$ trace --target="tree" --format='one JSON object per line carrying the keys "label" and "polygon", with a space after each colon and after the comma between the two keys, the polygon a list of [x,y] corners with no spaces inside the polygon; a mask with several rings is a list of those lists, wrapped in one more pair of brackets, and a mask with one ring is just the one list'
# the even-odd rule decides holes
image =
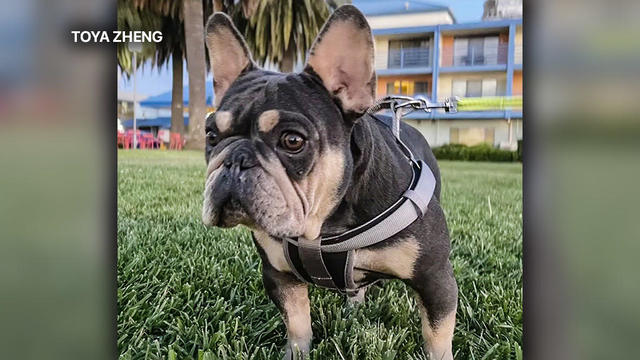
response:
{"label": "tree", "polygon": [[[145,59],[151,58],[153,67],[159,67],[166,63],[171,57],[173,74],[172,89],[172,131],[184,133],[183,102],[183,58],[186,56],[189,73],[189,96],[190,100],[189,109],[190,121],[187,139],[189,147],[195,148],[204,146],[204,118],[206,109],[204,84],[205,80],[206,60],[203,30],[205,20],[212,12],[211,0],[118,0],[119,8],[118,14],[120,26],[121,7],[125,10],[123,14],[133,13],[144,19],[148,18],[153,19],[153,25],[148,27],[133,26],[126,28],[119,27],[120,30],[161,30],[163,34],[163,42],[156,44],[146,44]],[[122,56],[121,64],[126,66],[127,60],[131,55],[123,45]],[[155,49],[155,57],[151,54]]]}
{"label": "tree", "polygon": [[157,66],[159,67],[166,63],[171,59],[172,65],[172,94],[171,117],[171,131],[176,133],[185,134],[183,100],[183,61],[185,44],[184,43],[184,28],[183,21],[179,18],[174,18],[168,15],[164,15],[161,30],[163,34],[163,41],[157,44],[156,57]]}
{"label": "tree", "polygon": [[205,79],[206,75],[206,62],[204,36],[204,24],[203,5],[201,0],[184,0],[183,6],[184,26],[187,57],[187,64],[189,79],[189,128],[187,140],[187,147],[194,149],[204,149],[204,127],[206,112]]}
{"label": "tree", "polygon": [[251,50],[255,60],[263,64],[275,64],[283,72],[291,72],[297,62],[303,58],[329,14],[329,9],[325,0],[265,0],[258,3],[254,15],[247,20],[237,8],[231,13],[235,23],[243,34]]}
{"label": "tree", "polygon": [[[117,7],[117,25],[119,30],[124,31],[140,30],[147,31],[152,31],[158,29],[162,21],[161,17],[151,12],[141,10],[135,6],[132,2],[124,0],[118,0]],[[123,73],[129,78],[134,71],[132,57],[133,56],[126,43],[118,43],[117,48],[117,55],[118,63]],[[156,44],[152,43],[143,43],[142,50],[137,56],[137,67],[140,67],[146,60],[151,59],[155,65]]]}
{"label": "tree", "polygon": [[[182,58],[186,56],[189,79],[189,126],[187,139],[189,148],[202,148],[204,144],[204,124],[206,108],[205,87],[205,78],[208,65],[204,42],[204,24],[214,7],[231,15],[239,29],[244,35],[253,53],[255,60],[263,64],[275,64],[284,72],[290,72],[310,47],[317,33],[330,12],[324,0],[242,0],[238,2],[234,0],[163,0],[118,0],[118,18],[119,30],[156,30],[161,28],[164,36],[163,42],[144,46],[142,55],[144,59],[152,58],[152,66],[163,66],[171,57],[173,64],[172,107],[172,130],[183,132],[182,85]],[[125,46],[118,46],[118,57],[121,67],[125,73],[130,74],[130,54]],[[122,13],[124,18],[131,14],[134,21],[129,21],[129,27],[121,27],[121,7],[127,10]],[[344,1],[333,1],[333,6]]]}
{"label": "tree", "polygon": [[[161,30],[163,34],[163,40],[159,43],[144,43],[142,52],[138,56],[138,67],[151,58],[152,67],[160,68],[172,58],[172,92],[171,131],[184,134],[183,99],[183,65],[184,43],[184,28],[179,5],[181,1],[118,0],[118,29],[123,31],[136,30],[143,30],[152,31]],[[126,44],[120,43],[118,47],[118,59],[120,67],[127,76],[132,75],[132,56]]]}

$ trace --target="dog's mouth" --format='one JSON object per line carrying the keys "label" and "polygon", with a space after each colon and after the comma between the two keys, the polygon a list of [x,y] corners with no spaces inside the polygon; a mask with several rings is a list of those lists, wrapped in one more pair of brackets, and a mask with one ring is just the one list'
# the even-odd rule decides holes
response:
{"label": "dog's mouth", "polygon": [[243,209],[241,202],[234,198],[230,198],[227,202],[223,204],[218,212],[217,217],[217,223],[212,226],[215,226],[228,228],[236,226],[241,224],[250,227],[255,227],[255,223],[251,219],[250,215]]}
{"label": "dog's mouth", "polygon": [[233,227],[240,224],[248,225],[252,222],[248,213],[244,208],[234,189],[238,184],[237,179],[233,179],[234,171],[230,171],[223,166],[213,171],[209,171],[205,187],[202,215],[203,223],[208,226],[227,227]]}
{"label": "dog's mouth", "polygon": [[[292,190],[295,197],[285,195],[281,183],[261,166],[256,166],[249,169],[241,170],[234,166],[228,167],[220,163],[216,169],[209,168],[205,187],[202,214],[203,223],[208,226],[227,227],[233,227],[241,224],[253,229],[260,230],[277,237],[294,237],[302,234],[304,219],[303,208],[296,192]],[[293,184],[287,179],[289,185],[293,190]]]}

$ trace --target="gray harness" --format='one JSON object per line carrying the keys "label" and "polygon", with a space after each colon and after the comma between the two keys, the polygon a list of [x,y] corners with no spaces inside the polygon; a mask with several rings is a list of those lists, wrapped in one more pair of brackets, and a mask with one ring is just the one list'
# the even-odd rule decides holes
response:
{"label": "gray harness", "polygon": [[451,105],[447,102],[443,105],[431,105],[427,101],[403,97],[386,97],[369,110],[369,115],[383,108],[390,108],[394,113],[391,130],[412,168],[412,179],[408,188],[396,202],[376,217],[357,227],[338,235],[308,239],[300,236],[296,239],[284,238],[282,244],[285,256],[290,267],[297,278],[305,282],[351,294],[362,288],[370,285],[378,280],[363,281],[356,285],[353,276],[354,250],[361,249],[380,243],[392,237],[409,226],[416,220],[424,216],[435,189],[436,181],[433,173],[424,161],[415,159],[409,148],[401,141],[399,132],[400,122],[404,109],[429,111],[433,108],[451,109]]}

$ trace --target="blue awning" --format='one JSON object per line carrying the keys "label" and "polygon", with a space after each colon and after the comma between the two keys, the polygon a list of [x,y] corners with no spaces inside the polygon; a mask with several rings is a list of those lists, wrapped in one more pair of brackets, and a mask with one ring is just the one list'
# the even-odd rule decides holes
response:
{"label": "blue awning", "polygon": [[[147,119],[137,119],[136,124],[137,128],[152,127],[167,128],[167,129],[171,128],[171,117],[157,117],[159,118]],[[122,121],[122,125],[127,129],[133,129],[133,119],[128,120]],[[184,118],[184,124],[186,128],[189,123],[189,119],[186,115]]]}
{"label": "blue awning", "polygon": [[[160,108],[170,108],[172,103],[172,91],[168,91],[158,95],[152,96],[139,103],[141,107]],[[213,102],[214,97],[212,80],[205,83],[206,103],[209,107]],[[188,106],[189,98],[189,90],[187,85],[183,89],[183,106]]]}

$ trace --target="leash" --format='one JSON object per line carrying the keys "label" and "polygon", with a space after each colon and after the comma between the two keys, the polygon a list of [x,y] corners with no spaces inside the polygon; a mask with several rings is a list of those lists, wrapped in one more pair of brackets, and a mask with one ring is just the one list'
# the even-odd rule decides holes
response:
{"label": "leash", "polygon": [[422,160],[417,160],[407,145],[400,138],[400,124],[401,118],[411,112],[418,110],[430,112],[434,109],[443,109],[448,112],[455,111],[456,100],[446,100],[442,103],[431,103],[427,100],[401,96],[387,96],[378,101],[368,110],[366,115],[380,122],[381,120],[373,116],[377,111],[388,109],[393,113],[390,130],[410,164],[412,169],[412,178],[408,188],[397,201],[379,215],[363,224],[341,234],[310,239],[300,237],[296,239],[288,238],[282,239],[284,254],[295,276],[302,281],[345,293],[352,294],[376,281],[366,281],[357,285],[353,278],[354,251],[380,243],[390,238],[406,228],[419,218],[425,215],[436,186],[436,179],[428,165]]}
{"label": "leash", "polygon": [[367,110],[367,114],[372,115],[382,110],[389,109],[392,113],[392,118],[391,131],[405,153],[414,164],[415,159],[412,153],[400,137],[400,124],[401,118],[416,110],[420,110],[430,114],[433,109],[442,109],[446,112],[457,112],[458,97],[451,98],[447,98],[441,103],[432,103],[428,100],[424,98],[415,98],[404,96],[393,95],[391,96],[386,96],[379,100],[371,107]]}

